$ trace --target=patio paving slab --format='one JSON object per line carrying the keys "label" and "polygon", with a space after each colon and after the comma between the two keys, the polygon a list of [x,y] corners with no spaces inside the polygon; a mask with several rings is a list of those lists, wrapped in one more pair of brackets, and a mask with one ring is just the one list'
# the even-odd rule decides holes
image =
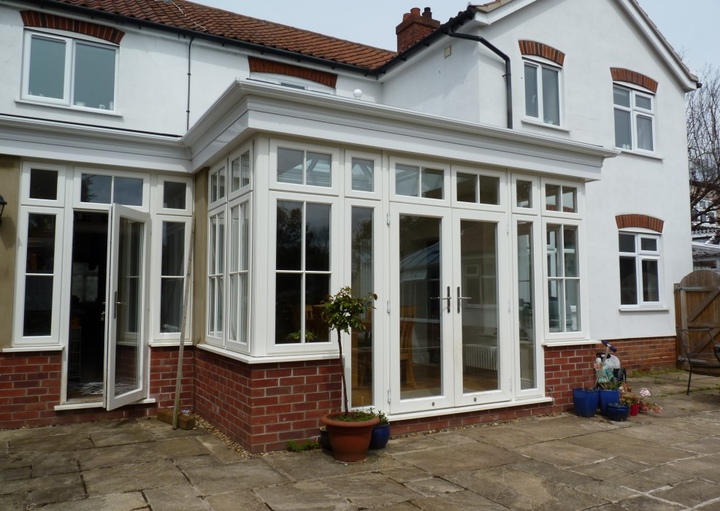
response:
{"label": "patio paving slab", "polygon": [[716,377],[698,378],[689,397],[685,395],[686,373],[664,373],[631,380],[634,388],[648,387],[665,409],[661,415],[647,414],[617,424],[602,417],[582,418],[565,414],[392,438],[386,449],[370,452],[365,461],[352,464],[336,462],[328,452],[277,453],[249,456],[200,426],[193,431],[177,430],[155,419],[112,421],[0,432],[0,511],[163,511],[167,510],[210,511],[356,510],[409,511],[499,510],[608,511],[720,511],[720,396]]}

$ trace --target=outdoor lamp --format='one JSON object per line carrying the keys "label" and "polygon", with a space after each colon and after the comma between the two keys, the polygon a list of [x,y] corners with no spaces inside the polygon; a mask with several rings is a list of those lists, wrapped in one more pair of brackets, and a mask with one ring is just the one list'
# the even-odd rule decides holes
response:
{"label": "outdoor lamp", "polygon": [[0,195],[0,226],[2,222],[2,214],[6,205],[7,205],[7,201]]}

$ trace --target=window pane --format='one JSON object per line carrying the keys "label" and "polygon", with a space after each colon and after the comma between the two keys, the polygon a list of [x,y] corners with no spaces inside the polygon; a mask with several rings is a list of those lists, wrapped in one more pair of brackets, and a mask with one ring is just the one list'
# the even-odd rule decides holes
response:
{"label": "window pane", "polygon": [[562,187],[562,210],[565,212],[577,212],[576,197],[576,189],[572,187]]}
{"label": "window pane", "polygon": [[631,113],[626,111],[615,109],[614,111],[615,125],[615,147],[626,149],[631,149],[632,140],[631,137]]}
{"label": "window pane", "polygon": [[620,257],[619,263],[620,275],[621,304],[626,305],[634,305],[638,303],[637,288],[636,262],[634,257]]}
{"label": "window pane", "polygon": [[532,222],[518,222],[517,233],[518,288],[519,305],[518,309],[520,348],[520,355],[521,385],[522,389],[535,388],[536,384],[535,358],[535,332],[533,315],[534,305],[534,275],[533,254],[534,248]]}
{"label": "window pane", "polygon": [[352,190],[373,192],[374,188],[374,161],[372,160],[353,158],[352,161]]}
{"label": "window pane", "polygon": [[[363,297],[374,291],[373,226],[373,208],[352,207],[351,275],[350,279],[353,296],[358,297]],[[353,385],[352,406],[362,406],[372,402],[373,376],[373,349],[374,345],[373,326],[373,309],[368,309],[364,320],[365,330],[352,332],[352,379]]]}
{"label": "window pane", "polygon": [[620,252],[635,253],[635,236],[631,234],[627,234],[619,233],[619,244]]}
{"label": "window pane", "polygon": [[461,202],[466,202],[473,203],[477,202],[477,176],[473,174],[458,173],[456,178],[457,182],[457,200]]}
{"label": "window pane", "polygon": [[25,281],[25,296],[23,326],[23,336],[42,336],[51,334],[52,310],[53,280],[53,276],[35,276],[27,275]]}
{"label": "window pane", "polygon": [[659,282],[658,261],[654,260],[642,260],[643,284],[643,300],[647,302],[655,302],[659,301]]}
{"label": "window pane", "polygon": [[561,187],[557,185],[552,185],[548,184],[545,188],[546,188],[546,210],[553,211],[558,211],[559,209],[561,198]]}
{"label": "window pane", "polygon": [[275,340],[276,344],[295,343],[302,343],[304,331],[303,326],[308,329],[305,307],[301,299],[302,274],[288,274],[278,273],[276,277],[275,333]]}
{"label": "window pane", "polygon": [[564,303],[564,290],[561,280],[553,279],[548,281],[548,323],[550,332],[564,331],[561,327],[561,314],[560,316],[561,307]]}
{"label": "window pane", "polygon": [[480,203],[498,205],[499,203],[499,178],[487,176],[479,176],[480,188]]}
{"label": "window pane", "polygon": [[115,49],[77,42],[75,46],[75,59],[74,92],[73,100],[75,105],[110,110],[114,110],[115,60]]}
{"label": "window pane", "polygon": [[163,184],[163,207],[167,209],[186,209],[186,183],[166,181]]}
{"label": "window pane", "polygon": [[278,182],[297,184],[303,184],[303,159],[304,155],[303,151],[291,149],[278,148],[277,177]]}
{"label": "window pane", "polygon": [[420,168],[418,167],[397,164],[395,170],[396,194],[400,195],[417,197],[419,193],[419,182]]}
{"label": "window pane", "polygon": [[143,180],[135,178],[115,177],[114,180],[114,203],[133,206],[141,206],[142,204]]}
{"label": "window pane", "polygon": [[29,95],[59,99],[64,99],[65,64],[66,48],[65,42],[43,38],[38,36],[32,36],[31,44],[28,91]]}
{"label": "window pane", "polygon": [[423,169],[421,174],[422,176],[422,196],[426,198],[442,199],[444,195],[443,182],[444,172],[443,170],[429,169]]}
{"label": "window pane", "polygon": [[225,213],[223,212],[217,215],[217,245],[218,249],[217,256],[217,273],[221,275],[224,271],[225,265]]}
{"label": "window pane", "polygon": [[567,277],[578,277],[577,239],[577,228],[565,226],[563,230],[564,261],[565,275]]}
{"label": "window pane", "polygon": [[28,222],[28,241],[26,261],[26,273],[31,274],[52,274],[54,270],[55,240],[56,219],[55,215],[41,214],[30,214]]}
{"label": "window pane", "polygon": [[614,104],[625,107],[630,108],[631,104],[630,103],[630,91],[628,90],[617,87],[614,87],[613,91],[614,97]]}
{"label": "window pane", "polygon": [[[327,342],[335,339],[330,337],[329,327],[322,317],[323,306],[321,305],[324,300],[329,294],[329,290],[330,274],[306,274],[306,284],[305,303],[312,306],[313,312],[313,323],[306,326],[307,330],[312,332],[312,335],[306,337],[306,342]],[[332,335],[338,335],[334,331]]]}
{"label": "window pane", "polygon": [[276,266],[278,270],[301,270],[302,248],[303,210],[301,203],[288,201],[278,201],[277,208],[276,259]]}
{"label": "window pane", "polygon": [[224,198],[226,194],[226,170],[224,166],[218,170],[217,175],[217,198],[220,199]]}
{"label": "window pane", "polygon": [[163,226],[161,276],[184,276],[184,271],[185,233],[185,227],[184,223],[176,222],[163,222]]}
{"label": "window pane", "polygon": [[651,151],[654,149],[653,144],[653,123],[652,118],[641,116],[637,116],[638,142],[638,147],[641,149]]}
{"label": "window pane", "polygon": [[524,181],[518,180],[516,183],[516,206],[524,208],[533,208],[532,199],[532,182],[528,181]]}
{"label": "window pane", "polygon": [[560,125],[559,89],[559,74],[557,70],[542,67],[543,98],[543,122],[558,126]]}
{"label": "window pane", "polygon": [[250,152],[248,151],[241,155],[241,181],[240,183],[241,187],[250,186],[251,172]]}
{"label": "window pane", "polygon": [[307,185],[329,187],[332,185],[331,172],[331,155],[327,154],[308,152],[307,154],[306,169],[307,174],[306,183]]}
{"label": "window pane", "polygon": [[653,252],[658,250],[657,245],[657,239],[653,238],[642,237],[640,238],[641,246],[642,251],[653,251]]}
{"label": "window pane", "polygon": [[184,278],[162,278],[161,283],[160,325],[160,331],[164,333],[171,333],[180,332],[182,319],[182,308],[184,289]]}
{"label": "window pane", "polygon": [[568,280],[566,283],[566,289],[565,293],[566,299],[566,326],[565,331],[574,332],[580,330],[581,323],[580,319],[580,311],[579,280]]}
{"label": "window pane", "polygon": [[30,184],[30,189],[29,194],[30,198],[38,199],[57,200],[57,194],[58,172],[53,170],[31,169]]}
{"label": "window pane", "polygon": [[210,178],[210,203],[214,202],[218,200],[217,188],[218,186],[218,172],[212,172]]}
{"label": "window pane", "polygon": [[306,206],[306,270],[329,271],[330,267],[330,218],[331,208],[329,205],[308,203]]}
{"label": "window pane", "polygon": [[83,174],[81,184],[81,202],[109,204],[111,202],[112,190],[112,176]]}
{"label": "window pane", "polygon": [[539,117],[539,109],[537,87],[537,67],[525,63],[525,95],[526,115],[532,117]]}
{"label": "window pane", "polygon": [[549,277],[556,277],[562,275],[561,248],[560,246],[561,242],[560,237],[561,227],[557,225],[548,225],[547,230],[547,251],[548,263],[547,265]]}
{"label": "window pane", "polygon": [[643,96],[636,94],[635,97],[635,103],[636,107],[648,110],[652,110],[652,99],[649,97]]}
{"label": "window pane", "polygon": [[240,172],[240,158],[236,158],[231,161],[230,182],[231,188],[231,192],[234,192],[240,189],[240,179],[241,181]]}

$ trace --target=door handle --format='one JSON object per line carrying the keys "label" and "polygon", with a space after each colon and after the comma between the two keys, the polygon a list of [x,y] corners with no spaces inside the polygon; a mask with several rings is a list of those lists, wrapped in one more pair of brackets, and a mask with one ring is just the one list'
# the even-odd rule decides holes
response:
{"label": "door handle", "polygon": [[447,313],[451,312],[451,297],[450,286],[447,286],[447,296],[445,297],[439,297],[441,296],[435,297],[431,297],[431,299],[445,301],[447,301]]}
{"label": "door handle", "polygon": [[461,311],[462,301],[465,300],[471,300],[472,298],[473,297],[461,296],[461,290],[459,285],[457,288],[457,312],[460,313]]}

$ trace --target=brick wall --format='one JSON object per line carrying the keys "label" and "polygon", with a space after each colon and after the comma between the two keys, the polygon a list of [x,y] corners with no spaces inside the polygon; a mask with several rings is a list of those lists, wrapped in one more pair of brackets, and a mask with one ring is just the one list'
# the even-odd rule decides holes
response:
{"label": "brick wall", "polygon": [[[174,405],[175,382],[178,348],[152,348],[150,352],[150,396],[157,400],[157,404],[137,405],[128,406],[108,412],[102,408],[56,411],[54,407],[60,404],[61,386],[61,352],[10,353],[0,354],[0,429],[11,429],[107,419],[140,417],[155,415],[157,407],[170,407]],[[183,370],[183,386],[181,394],[181,408],[191,409],[193,402],[193,349],[185,351]]]}
{"label": "brick wall", "polygon": [[303,441],[318,436],[319,418],[330,411],[339,409],[341,396],[340,371],[337,360],[331,360],[251,365],[204,351],[199,349],[196,354],[195,381],[195,411],[216,426],[219,430],[251,452],[260,452],[285,449],[287,440]]}

